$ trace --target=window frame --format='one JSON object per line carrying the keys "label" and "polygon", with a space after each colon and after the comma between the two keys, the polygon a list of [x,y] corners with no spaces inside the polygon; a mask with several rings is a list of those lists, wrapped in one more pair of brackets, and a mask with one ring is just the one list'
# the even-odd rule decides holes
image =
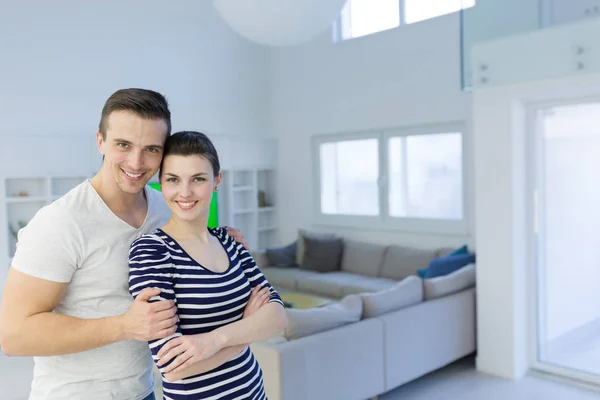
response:
{"label": "window frame", "polygon": [[[311,145],[313,156],[313,198],[313,225],[369,229],[386,230],[421,233],[430,233],[454,235],[466,235],[470,230],[472,215],[468,211],[472,208],[470,195],[471,191],[470,176],[468,165],[470,142],[468,129],[464,121],[455,121],[446,123],[346,133],[321,135],[314,135],[311,139]],[[389,215],[389,195],[388,191],[389,175],[389,156],[388,139],[396,137],[418,136],[432,134],[451,133],[461,133],[462,155],[462,219],[456,220],[432,218],[394,217]],[[380,212],[378,216],[362,216],[343,214],[325,214],[321,212],[321,178],[320,169],[321,161],[320,148],[321,144],[359,139],[378,139],[379,163],[378,184],[379,206]]]}
{"label": "window frame", "polygon": [[[398,11],[399,10],[399,25],[392,28],[377,31],[367,35],[363,35],[354,37],[344,38],[342,34],[342,13],[334,20],[332,30],[332,37],[333,43],[337,43],[345,41],[359,38],[373,35],[374,34],[398,28],[404,26],[422,22],[432,19],[444,16],[450,14],[450,13],[440,15],[411,23],[407,23],[405,18],[406,14],[406,0],[397,0],[399,3]],[[462,8],[462,1],[460,9],[454,12],[460,12],[466,8]],[[477,5],[477,1],[475,1],[475,5],[467,8],[472,8]]]}

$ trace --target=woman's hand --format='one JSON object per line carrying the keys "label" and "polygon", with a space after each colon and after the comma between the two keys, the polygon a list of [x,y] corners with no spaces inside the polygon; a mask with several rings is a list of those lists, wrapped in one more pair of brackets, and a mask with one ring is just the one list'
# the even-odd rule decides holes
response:
{"label": "woman's hand", "polygon": [[158,354],[159,360],[157,364],[160,367],[172,360],[174,361],[164,369],[164,373],[174,372],[178,372],[188,367],[197,362],[210,358],[223,348],[217,340],[217,336],[210,332],[209,333],[194,335],[185,335],[171,340],[162,347]]}
{"label": "woman's hand", "polygon": [[247,318],[259,309],[264,305],[268,303],[271,293],[268,286],[263,286],[262,289],[258,286],[257,286],[252,290],[250,298],[246,306],[243,314],[243,318]]}
{"label": "woman's hand", "polygon": [[[157,364],[160,367],[165,364],[174,359],[172,363],[164,369],[164,373],[176,373],[188,367],[197,362],[210,358],[222,349],[216,336],[210,332],[203,334],[182,336],[171,340],[162,347],[158,354],[159,360]],[[244,310],[243,318],[247,318],[263,306],[268,303],[270,295],[270,290],[266,285],[261,288],[257,286],[252,290],[250,298]]]}

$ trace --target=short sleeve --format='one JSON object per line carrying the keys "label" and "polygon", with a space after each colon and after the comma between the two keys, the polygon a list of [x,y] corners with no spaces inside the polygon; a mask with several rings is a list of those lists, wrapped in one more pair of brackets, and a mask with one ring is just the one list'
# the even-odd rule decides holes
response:
{"label": "short sleeve", "polygon": [[[161,295],[150,298],[150,302],[165,300],[173,300],[176,304],[176,299],[173,280],[173,266],[171,258],[166,245],[160,238],[155,235],[144,235],[132,243],[129,254],[129,291],[135,299],[145,288],[159,288],[161,291]],[[174,338],[182,335],[179,322],[177,322],[177,329],[175,333],[168,337],[161,339],[150,341],[149,346],[155,363],[159,361],[158,353],[163,346],[169,341]],[[164,370],[173,360],[158,368],[162,374]]]}
{"label": "short sleeve", "polygon": [[17,270],[31,276],[55,282],[69,283],[81,259],[81,253],[83,237],[81,230],[72,216],[55,204],[51,204],[40,209],[36,214],[18,233],[16,251],[11,266]]}
{"label": "short sleeve", "polygon": [[231,242],[235,248],[235,252],[240,261],[242,269],[252,288],[259,287],[267,286],[271,293],[269,298],[269,302],[275,302],[281,304],[283,307],[283,303],[277,291],[273,288],[257,265],[250,253],[242,244],[237,242],[227,234],[223,228],[219,234],[225,236],[226,240]]}

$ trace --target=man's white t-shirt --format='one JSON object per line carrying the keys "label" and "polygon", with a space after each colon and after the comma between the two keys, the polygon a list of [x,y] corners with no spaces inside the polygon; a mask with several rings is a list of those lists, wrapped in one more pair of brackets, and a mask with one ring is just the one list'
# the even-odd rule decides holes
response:
{"label": "man's white t-shirt", "polygon": [[[104,202],[89,181],[85,181],[61,198],[40,210],[28,224],[19,232],[16,253],[12,262],[12,267],[28,275],[51,281],[70,283],[64,297],[54,312],[84,319],[92,319],[120,315],[127,312],[133,300],[128,290],[128,254],[131,243],[141,235],[152,232],[166,223],[171,214],[159,192],[146,186],[145,191],[148,201],[148,212],[145,222],[138,230],[115,215]],[[148,343],[132,340],[115,343],[92,350],[68,355],[48,357],[35,357],[34,375],[30,400],[77,399],[101,399],[136,400],[146,398],[153,390],[152,363]]]}

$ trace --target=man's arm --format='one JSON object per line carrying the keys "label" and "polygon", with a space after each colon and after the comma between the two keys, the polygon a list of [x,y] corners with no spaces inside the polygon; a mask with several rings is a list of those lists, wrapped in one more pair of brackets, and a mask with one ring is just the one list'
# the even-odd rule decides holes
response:
{"label": "man's arm", "polygon": [[59,283],[33,277],[10,267],[0,307],[0,346],[7,355],[18,356],[50,356],[76,353],[101,347],[118,341],[127,339],[146,340],[168,336],[174,332],[175,308],[172,302],[147,303],[148,299],[160,292],[150,288],[143,298],[133,304],[128,313],[118,316],[95,319],[82,319],[59,314],[53,312],[67,290],[68,283]]}

